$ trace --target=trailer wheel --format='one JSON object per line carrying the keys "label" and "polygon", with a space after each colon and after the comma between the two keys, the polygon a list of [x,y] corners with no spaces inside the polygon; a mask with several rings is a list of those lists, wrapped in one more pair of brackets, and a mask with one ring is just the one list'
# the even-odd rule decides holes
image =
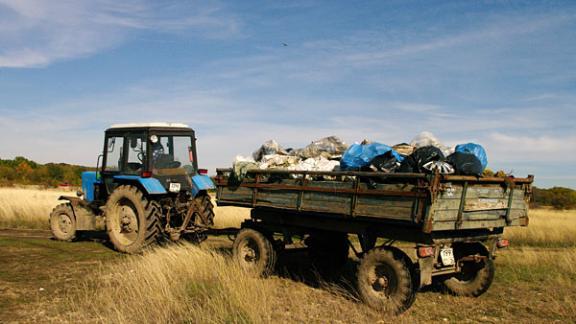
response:
{"label": "trailer wheel", "polygon": [[308,247],[308,253],[311,259],[312,263],[321,275],[326,277],[333,278],[337,277],[342,272],[342,268],[347,264],[349,253],[349,246],[347,234],[343,233],[332,233],[312,233],[305,241],[305,243]]}
{"label": "trailer wheel", "polygon": [[276,252],[271,241],[258,231],[251,229],[242,229],[235,238],[233,245],[233,254],[234,258],[239,264],[243,268],[256,275],[266,277],[273,273],[277,257]]}
{"label": "trailer wheel", "polygon": [[105,214],[106,218],[106,226],[110,240],[116,250],[126,253],[137,253],[147,246],[157,242],[161,235],[162,231],[160,220],[161,211],[157,202],[146,199],[141,191],[135,187],[126,185],[122,185],[115,189],[109,198],[106,204]]}
{"label": "trailer wheel", "polygon": [[76,235],[76,220],[71,206],[67,203],[62,203],[64,204],[60,204],[54,208],[50,215],[50,225],[51,231],[55,239],[62,241],[71,241],[75,239]]}
{"label": "trailer wheel", "polygon": [[414,301],[416,291],[413,280],[408,257],[403,254],[400,250],[381,248],[377,248],[371,250],[365,254],[361,261],[358,272],[358,287],[361,297],[369,306],[386,312],[398,314],[403,312],[409,308]]}
{"label": "trailer wheel", "polygon": [[495,269],[493,261],[490,257],[488,252],[482,244],[479,243],[475,244],[465,244],[454,246],[454,252],[457,260],[463,257],[473,255],[478,255],[485,256],[485,259],[477,262],[473,261],[462,262],[461,271],[443,282],[444,286],[448,292],[454,295],[461,296],[478,297],[488,290],[493,281],[495,273]]}

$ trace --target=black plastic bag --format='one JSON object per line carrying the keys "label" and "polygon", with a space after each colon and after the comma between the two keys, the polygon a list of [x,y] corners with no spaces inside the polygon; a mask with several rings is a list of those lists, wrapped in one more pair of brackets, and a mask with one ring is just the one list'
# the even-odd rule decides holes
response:
{"label": "black plastic bag", "polygon": [[444,161],[445,157],[441,150],[434,146],[427,146],[416,149],[411,156],[415,164],[415,172],[428,172],[430,171],[423,167],[428,163],[434,161]]}
{"label": "black plastic bag", "polygon": [[386,173],[394,172],[400,165],[400,163],[392,153],[392,151],[390,151],[375,157],[371,162],[370,161],[369,170],[373,171],[388,172]]}
{"label": "black plastic bag", "polygon": [[416,163],[413,158],[412,156],[408,156],[401,162],[400,166],[396,169],[396,172],[405,173],[413,173],[418,172],[416,165]]}
{"label": "black plastic bag", "polygon": [[455,174],[466,175],[481,176],[483,171],[483,167],[481,161],[473,154],[460,152],[456,152],[447,157],[447,161],[453,165],[455,170]]}

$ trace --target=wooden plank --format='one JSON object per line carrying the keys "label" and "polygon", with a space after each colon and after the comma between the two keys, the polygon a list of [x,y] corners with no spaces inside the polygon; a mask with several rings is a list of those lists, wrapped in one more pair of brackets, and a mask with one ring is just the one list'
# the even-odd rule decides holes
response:
{"label": "wooden plank", "polygon": [[401,220],[412,221],[412,215],[416,200],[412,198],[392,197],[359,197],[357,202],[356,215],[379,218],[388,218],[396,220]]}

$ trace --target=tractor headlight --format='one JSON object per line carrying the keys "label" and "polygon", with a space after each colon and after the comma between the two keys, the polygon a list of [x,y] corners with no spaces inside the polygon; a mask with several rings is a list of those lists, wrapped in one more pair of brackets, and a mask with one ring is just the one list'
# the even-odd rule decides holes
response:
{"label": "tractor headlight", "polygon": [[150,142],[154,144],[158,142],[158,138],[157,135],[151,135],[149,139],[150,139]]}

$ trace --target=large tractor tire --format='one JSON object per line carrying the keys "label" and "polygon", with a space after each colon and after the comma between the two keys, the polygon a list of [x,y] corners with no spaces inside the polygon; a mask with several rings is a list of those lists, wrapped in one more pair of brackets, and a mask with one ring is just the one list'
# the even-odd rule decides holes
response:
{"label": "large tractor tire", "polygon": [[126,185],[123,185],[116,188],[107,201],[105,211],[107,233],[115,249],[121,252],[132,254],[140,252],[144,248],[157,242],[162,232],[161,221],[160,223],[161,210],[157,202],[148,200],[138,188]]}
{"label": "large tractor tire", "polygon": [[53,237],[58,240],[63,241],[73,241],[76,237],[76,220],[71,206],[67,203],[63,203],[55,207],[51,213],[50,218],[50,226]]}
{"label": "large tractor tire", "polygon": [[349,252],[349,245],[347,233],[327,232],[321,233],[313,233],[304,241],[308,248],[308,253],[313,265],[320,275],[330,279],[337,278],[341,273],[348,260]]}
{"label": "large tractor tire", "polygon": [[201,195],[194,198],[197,209],[197,214],[195,218],[195,223],[205,226],[214,226],[214,216],[213,205],[211,199],[209,195]]}
{"label": "large tractor tire", "polygon": [[273,273],[277,259],[277,255],[272,243],[264,234],[252,229],[242,229],[235,238],[233,245],[233,256],[236,261],[241,267],[254,275],[259,276],[266,277]]}
{"label": "large tractor tire", "polygon": [[463,257],[473,255],[478,255],[486,257],[483,261],[469,261],[463,262],[460,272],[450,277],[443,281],[444,288],[451,294],[459,296],[478,297],[488,290],[492,283],[495,275],[495,269],[493,261],[485,247],[479,243],[473,244],[462,244],[454,246],[454,253],[457,261]]}
{"label": "large tractor tire", "polygon": [[386,248],[376,248],[366,253],[362,259],[358,271],[358,289],[363,300],[370,306],[376,309],[386,312],[396,314],[402,313],[410,307],[415,299],[416,290],[414,286],[413,273],[411,269],[409,258],[399,250]]}

